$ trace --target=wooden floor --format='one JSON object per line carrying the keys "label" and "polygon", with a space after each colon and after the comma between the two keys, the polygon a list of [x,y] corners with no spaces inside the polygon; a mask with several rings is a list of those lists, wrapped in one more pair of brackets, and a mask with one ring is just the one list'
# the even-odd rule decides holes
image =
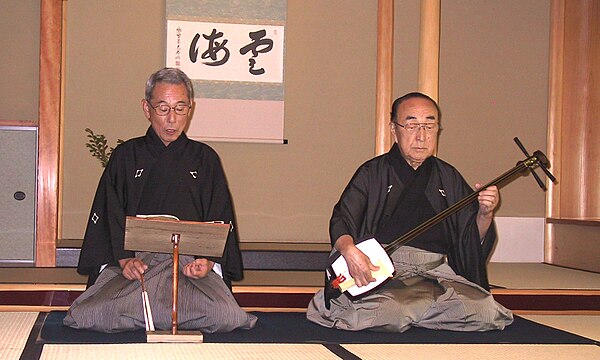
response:
{"label": "wooden floor", "polygon": [[[490,282],[493,286],[492,292],[498,301],[518,314],[575,314],[600,315],[600,274],[575,270],[544,264],[518,263],[490,263],[489,268]],[[0,268],[0,311],[32,311],[63,310],[85,289],[86,277],[77,274],[74,268]],[[311,297],[323,284],[323,271],[261,270],[246,270],[244,280],[233,283],[233,293],[244,308],[252,310],[304,311]]]}
{"label": "wooden floor", "polygon": [[542,263],[490,263],[488,266],[489,281],[496,286],[508,289],[547,290],[600,290],[600,274],[592,272],[576,270]]}

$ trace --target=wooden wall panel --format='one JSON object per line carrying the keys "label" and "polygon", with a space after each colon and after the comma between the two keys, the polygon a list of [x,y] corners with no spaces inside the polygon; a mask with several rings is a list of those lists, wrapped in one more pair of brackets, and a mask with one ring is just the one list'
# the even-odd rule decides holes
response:
{"label": "wooden wall panel", "polygon": [[563,100],[562,117],[560,132],[562,136],[561,147],[561,158],[562,176],[560,180],[560,218],[577,218],[600,217],[600,157],[600,144],[598,140],[600,133],[598,103],[600,99],[599,83],[594,81],[594,73],[598,71],[600,42],[600,2],[592,0],[566,1],[564,19],[565,23],[564,28]]}
{"label": "wooden wall panel", "polygon": [[551,244],[550,252],[552,256],[549,263],[566,267],[596,272],[600,272],[600,241],[599,237],[600,231],[600,222],[580,221],[566,221],[554,220],[551,225],[554,236],[554,240]]}
{"label": "wooden wall panel", "polygon": [[547,196],[547,214],[548,222],[546,232],[545,261],[549,263],[595,271],[600,271],[597,265],[600,261],[600,182],[600,127],[600,84],[597,80],[600,63],[600,19],[600,2],[592,0],[580,0],[576,1],[554,0],[552,6],[550,72],[548,153],[558,184],[551,186]]}

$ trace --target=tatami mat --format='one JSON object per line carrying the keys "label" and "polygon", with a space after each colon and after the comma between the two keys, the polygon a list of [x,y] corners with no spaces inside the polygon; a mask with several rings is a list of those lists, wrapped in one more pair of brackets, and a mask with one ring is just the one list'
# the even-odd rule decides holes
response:
{"label": "tatami mat", "polygon": [[548,326],[566,331],[575,334],[591,339],[595,340],[600,342],[600,315],[521,315],[522,317]]}
{"label": "tatami mat", "polygon": [[0,312],[0,359],[4,360],[15,359],[19,359],[27,341],[30,332],[38,315],[38,312]]}
{"label": "tatami mat", "polygon": [[530,360],[543,359],[552,359],[587,360],[600,358],[600,347],[595,345],[523,345],[501,344],[467,345],[415,344],[356,344],[342,346],[363,360],[398,359],[416,360],[443,359],[483,359],[487,360],[526,359]]}
{"label": "tatami mat", "polygon": [[248,359],[266,360],[271,359],[301,360],[330,359],[340,359],[322,345],[314,344],[189,344],[107,344],[85,345],[45,345],[42,352],[40,359],[44,360],[59,359],[63,360],[74,359],[98,360],[115,359],[125,360],[154,359],[180,359],[184,360],[197,359],[231,360]]}
{"label": "tatami mat", "polygon": [[596,273],[576,270],[546,264],[536,263],[488,263],[488,275],[490,284],[509,289],[573,289],[600,290],[600,273]]}
{"label": "tatami mat", "polygon": [[[88,360],[101,359],[174,359],[205,358],[226,360],[249,359],[284,359],[288,360],[303,359],[339,359],[334,353],[321,344],[235,343],[174,344],[150,344],[137,343],[133,344],[44,344],[40,359],[84,359]],[[475,358],[494,360],[523,358],[532,359],[600,359],[600,345],[530,345],[508,344],[349,344],[343,346],[346,350],[362,359],[444,359]],[[38,314],[34,312],[0,312],[0,360],[19,359]],[[528,315],[528,319],[598,341],[600,337],[600,316],[553,315]]]}
{"label": "tatami mat", "polygon": [[58,267],[36,268],[32,267],[28,268],[16,267],[14,268],[8,267],[0,269],[0,283],[9,284],[21,283],[22,284],[81,284],[85,285],[87,282],[87,276],[82,276],[77,273],[75,268],[62,268]]}

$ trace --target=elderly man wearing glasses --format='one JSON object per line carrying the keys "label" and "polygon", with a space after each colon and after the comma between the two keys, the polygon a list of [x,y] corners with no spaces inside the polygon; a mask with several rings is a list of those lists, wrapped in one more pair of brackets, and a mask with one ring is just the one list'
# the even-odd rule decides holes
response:
{"label": "elderly man wearing glasses", "polygon": [[[359,297],[351,297],[347,292],[332,300],[325,299],[324,290],[318,292],[309,305],[307,316],[309,320],[326,327],[350,330],[372,329],[377,331],[402,332],[413,326],[460,331],[483,331],[503,328],[513,322],[512,313],[494,300],[490,293],[486,270],[486,262],[497,238],[492,216],[500,198],[498,190],[495,186],[481,191],[477,201],[439,223],[398,249],[390,256],[395,270],[393,279]],[[390,126],[395,143],[389,152],[368,161],[359,167],[334,207],[329,229],[332,244],[346,262],[349,273],[359,288],[376,281],[374,274],[379,269],[357,245],[360,240],[374,237],[381,244],[390,243],[474,191],[455,168],[434,156],[440,128],[440,110],[436,102],[424,94],[414,92],[400,97],[393,103]]]}
{"label": "elderly man wearing glasses", "polygon": [[[116,147],[100,180],[90,214],[78,265],[78,272],[90,275],[89,288],[73,303],[63,323],[74,328],[108,332],[118,332],[145,328],[145,321],[141,298],[140,281],[144,280],[156,328],[160,330],[172,329],[172,255],[155,253],[135,253],[124,249],[125,216],[169,214],[181,220],[198,221],[216,221],[234,224],[234,214],[227,182],[218,156],[214,150],[205,144],[188,139],[184,131],[190,119],[193,99],[193,86],[186,74],[175,68],[164,68],[151,75],[146,84],[145,97],[141,103],[143,111],[150,124],[145,136],[132,139]],[[242,265],[236,230],[234,225],[227,239],[223,257],[209,259],[180,255],[181,273],[179,287],[178,328],[210,333],[230,331],[239,328],[250,329],[256,322],[256,317],[243,311],[236,302],[230,290],[231,281],[242,279]]]}

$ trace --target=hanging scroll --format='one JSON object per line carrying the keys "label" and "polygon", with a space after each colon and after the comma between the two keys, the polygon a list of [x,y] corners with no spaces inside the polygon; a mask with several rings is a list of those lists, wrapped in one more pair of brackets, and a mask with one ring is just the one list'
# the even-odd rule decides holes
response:
{"label": "hanging scroll", "polygon": [[283,143],[284,105],[284,42],[287,2],[283,0],[259,1],[255,0],[233,3],[214,0],[167,0],[166,14],[167,24],[166,65],[182,69],[193,80],[195,96],[195,110],[187,133],[190,138],[206,141],[221,141]]}

